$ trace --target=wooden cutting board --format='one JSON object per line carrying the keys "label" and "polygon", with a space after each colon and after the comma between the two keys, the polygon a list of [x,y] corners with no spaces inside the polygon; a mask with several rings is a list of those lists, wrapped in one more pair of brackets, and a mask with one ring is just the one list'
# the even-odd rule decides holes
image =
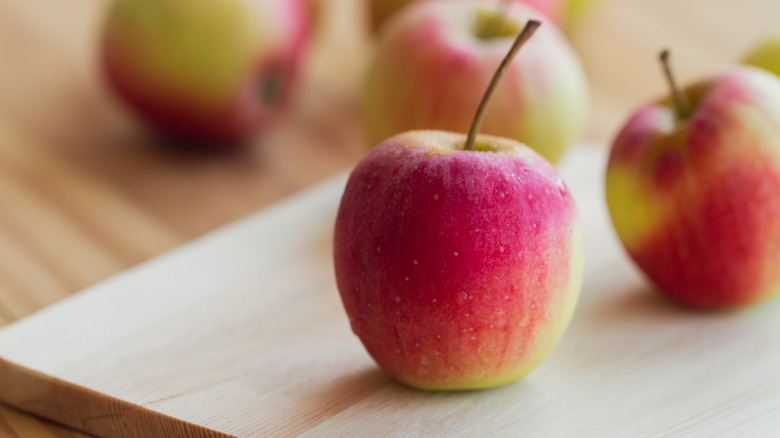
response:
{"label": "wooden cutting board", "polygon": [[400,436],[599,436],[684,435],[751,436],[776,433],[780,424],[780,322],[780,304],[776,302],[742,312],[709,314],[684,310],[659,297],[630,264],[612,233],[602,196],[604,148],[579,147],[568,156],[560,168],[579,205],[586,233],[587,259],[583,293],[578,310],[562,342],[543,365],[518,383],[495,389],[460,393],[423,393],[395,383],[378,370],[348,326],[334,282],[331,255],[331,230],[345,175],[199,239],[64,300],[0,331],[0,399],[24,410],[99,436],[133,437]]}

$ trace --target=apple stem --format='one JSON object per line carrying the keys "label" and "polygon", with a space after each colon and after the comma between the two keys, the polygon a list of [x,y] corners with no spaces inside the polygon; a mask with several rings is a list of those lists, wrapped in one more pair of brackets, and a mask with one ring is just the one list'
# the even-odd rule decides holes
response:
{"label": "apple stem", "polygon": [[677,111],[679,119],[687,119],[691,114],[692,110],[689,102],[686,96],[682,93],[675,80],[669,61],[670,53],[668,49],[663,49],[659,56],[667,81],[671,91],[671,95]]}
{"label": "apple stem", "polygon": [[507,54],[502,61],[491,80],[477,109],[464,146],[464,150],[469,151],[474,150],[476,139],[482,124],[486,110],[487,105],[496,87],[503,75],[506,69],[522,46],[532,35],[541,24],[541,22],[536,20],[529,20],[516,38],[512,46]]}

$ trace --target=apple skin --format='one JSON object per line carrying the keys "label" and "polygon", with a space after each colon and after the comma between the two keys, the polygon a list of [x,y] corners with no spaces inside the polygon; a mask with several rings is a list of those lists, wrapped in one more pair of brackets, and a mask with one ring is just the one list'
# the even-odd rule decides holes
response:
{"label": "apple skin", "polygon": [[693,107],[693,115],[677,124],[675,111],[669,100],[652,103],[638,110],[625,125],[613,143],[606,174],[606,198],[616,232],[631,257],[657,287],[670,297],[688,306],[704,309],[733,309],[758,303],[776,294],[780,288],[780,130],[780,80],[764,71],[749,67],[740,67],[703,80],[683,90]]}
{"label": "apple skin", "polygon": [[748,53],[743,60],[743,63],[762,68],[780,76],[780,31],[776,31],[768,36]]}
{"label": "apple skin", "polygon": [[[374,60],[367,72],[362,99],[362,119],[371,144],[375,144],[397,133],[418,129],[434,129],[459,132],[469,126],[487,85],[520,29],[529,18],[540,19],[541,14],[523,4],[513,2],[507,13],[506,35],[482,41],[473,34],[473,22],[495,12],[494,4],[475,0],[431,0],[413,4],[403,10],[383,31]],[[550,23],[544,23],[524,46],[507,69],[487,110],[482,133],[515,139],[535,149],[551,162],[556,162],[570,144],[581,136],[587,118],[588,98],[586,78],[576,55],[562,34]]]}
{"label": "apple skin", "polygon": [[111,4],[106,17],[100,43],[100,58],[107,82],[137,113],[160,131],[200,143],[224,147],[232,147],[262,127],[286,107],[296,82],[308,24],[306,8],[297,0],[116,0]]}
{"label": "apple skin", "polygon": [[[418,0],[369,0],[368,3],[371,25],[374,30],[378,30],[395,14],[406,5]],[[561,24],[563,17],[566,13],[564,0],[509,0],[512,1],[520,1],[532,6],[547,17],[556,23]]]}
{"label": "apple skin", "polygon": [[392,377],[412,387],[430,390],[455,390],[485,388],[515,381],[539,365],[560,339],[574,312],[581,287],[583,263],[583,238],[576,206],[564,183],[550,164],[529,148],[512,140],[483,135],[477,137],[476,151],[462,151],[465,135],[439,131],[416,131],[396,135],[376,147],[352,170],[338,210],[334,239],[334,257],[337,285],[352,328],[374,360]]}

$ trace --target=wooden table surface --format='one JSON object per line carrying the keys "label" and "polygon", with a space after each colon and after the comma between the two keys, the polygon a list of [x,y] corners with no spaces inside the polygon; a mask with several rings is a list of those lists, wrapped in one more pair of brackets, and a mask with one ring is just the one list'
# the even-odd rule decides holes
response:
{"label": "wooden table surface", "polygon": [[[106,0],[0,0],[0,327],[134,265],[346,169],[358,161],[369,147],[359,127],[357,100],[361,75],[371,52],[360,0],[321,0],[320,13],[305,60],[305,72],[298,96],[289,114],[240,153],[221,155],[177,154],[160,148],[105,87],[95,67],[95,42]],[[678,76],[682,83],[733,64],[754,43],[780,23],[780,3],[775,0],[604,0],[568,32],[583,61],[591,86],[591,113],[585,140],[605,144],[634,107],[666,91],[655,56],[661,47],[672,47]],[[0,405],[0,436],[37,437],[74,437],[83,435]]]}

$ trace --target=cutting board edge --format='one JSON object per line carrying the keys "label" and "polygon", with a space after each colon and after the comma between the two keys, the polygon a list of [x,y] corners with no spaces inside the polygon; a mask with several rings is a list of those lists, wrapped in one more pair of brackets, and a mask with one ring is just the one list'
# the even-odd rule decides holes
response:
{"label": "cutting board edge", "polygon": [[[45,374],[38,371],[15,364],[0,357],[0,401],[21,410],[89,434],[122,438],[190,436],[196,438],[236,438],[235,436],[220,432],[145,408]],[[143,435],[137,435],[138,430],[126,426],[126,422],[132,418],[134,423],[142,422],[147,424]]]}

